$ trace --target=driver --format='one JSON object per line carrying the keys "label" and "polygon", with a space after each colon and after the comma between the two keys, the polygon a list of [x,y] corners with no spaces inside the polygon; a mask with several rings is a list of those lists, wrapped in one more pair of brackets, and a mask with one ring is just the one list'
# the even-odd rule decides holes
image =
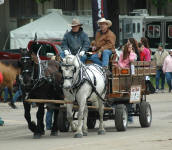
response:
{"label": "driver", "polygon": [[85,52],[87,52],[90,46],[90,42],[88,36],[83,30],[82,25],[78,19],[73,19],[72,21],[71,28],[72,28],[70,32],[68,32],[64,35],[61,47],[63,49],[60,51],[60,55],[63,59],[67,54],[72,53],[70,54],[75,55],[79,52],[77,51],[81,52],[78,54],[81,56],[81,60],[84,64],[87,58],[85,54]]}

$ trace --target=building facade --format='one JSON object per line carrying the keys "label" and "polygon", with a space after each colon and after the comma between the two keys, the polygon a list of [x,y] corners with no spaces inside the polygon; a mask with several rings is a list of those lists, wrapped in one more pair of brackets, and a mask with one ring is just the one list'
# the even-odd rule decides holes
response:
{"label": "building facade", "polygon": [[[9,45],[7,41],[8,41],[9,33],[10,30],[17,28],[34,20],[45,14],[47,9],[62,9],[63,13],[69,15],[87,15],[91,17],[92,13],[92,1],[94,0],[49,0],[42,4],[41,3],[37,3],[36,0],[5,0],[4,4],[0,5],[0,20],[4,20],[0,22],[0,38],[1,36],[0,45],[0,49],[3,49],[5,44]],[[144,0],[140,1],[136,0],[121,0],[117,2],[119,3],[114,3],[114,0],[106,0],[108,4],[107,3],[109,13],[108,18],[112,20],[113,24],[115,24],[112,28],[116,31],[115,27],[117,28],[116,16],[116,14],[123,14],[121,15],[127,14],[133,10],[134,9],[148,9],[149,16],[150,15],[157,15],[157,8],[153,5],[152,0]],[[163,15],[172,16],[172,3],[168,2],[166,6],[162,9],[162,13]],[[9,48],[8,46],[5,48]]]}

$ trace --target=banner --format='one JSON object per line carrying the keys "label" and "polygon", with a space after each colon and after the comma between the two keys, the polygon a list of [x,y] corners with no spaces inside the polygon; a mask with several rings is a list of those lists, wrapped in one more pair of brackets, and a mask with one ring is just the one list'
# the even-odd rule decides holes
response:
{"label": "banner", "polygon": [[0,0],[0,5],[4,3],[4,0]]}
{"label": "banner", "polygon": [[92,15],[93,23],[94,37],[98,28],[97,21],[101,18],[106,18],[107,20],[107,0],[92,0]]}

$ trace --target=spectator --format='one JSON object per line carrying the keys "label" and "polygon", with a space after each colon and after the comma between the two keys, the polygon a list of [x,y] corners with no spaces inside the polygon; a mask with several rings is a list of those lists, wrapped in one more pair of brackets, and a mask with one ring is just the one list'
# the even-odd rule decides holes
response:
{"label": "spectator", "polygon": [[100,28],[101,29],[97,31],[96,36],[94,42],[93,40],[91,44],[92,48],[92,51],[96,52],[96,54],[92,55],[90,59],[95,63],[103,67],[106,71],[107,75],[109,75],[111,74],[109,70],[108,71],[109,59],[110,57],[113,52],[115,52],[115,49],[116,35],[109,29],[112,24],[113,23],[109,20],[104,19],[106,18],[102,18],[98,20],[98,25]]}
{"label": "spectator", "polygon": [[58,50],[60,51],[60,55],[63,59],[67,54],[72,53],[70,54],[75,55],[79,52],[77,51],[80,51],[81,60],[84,64],[87,58],[85,54],[85,52],[87,52],[90,47],[90,42],[88,36],[83,30],[82,25],[78,19],[73,19],[72,24],[70,25],[72,29],[71,30],[71,31],[66,33],[63,38],[62,44],[61,46],[62,50]]}
{"label": "spectator", "polygon": [[163,47],[161,43],[160,43],[158,47],[158,49],[154,55],[154,59],[156,63],[157,68],[156,69],[156,92],[159,92],[159,82],[161,77],[161,90],[163,93],[164,89],[165,79],[165,74],[164,74],[162,69],[164,62],[165,58],[169,55],[167,51],[163,49]]}
{"label": "spectator", "polygon": [[[0,84],[2,84],[3,80],[3,76],[1,72],[0,73]],[[1,127],[4,123],[4,122],[0,116],[0,125]]]}
{"label": "spectator", "polygon": [[46,128],[47,130],[51,130],[52,128],[52,120],[54,112],[54,110],[52,109],[47,108],[46,119]]}
{"label": "spectator", "polygon": [[16,82],[16,86],[17,90],[13,97],[11,102],[8,103],[11,108],[16,109],[17,108],[15,104],[15,103],[22,94],[22,91],[20,85],[19,77],[17,75]]}
{"label": "spectator", "polygon": [[165,78],[166,76],[167,83],[169,87],[169,92],[171,92],[172,88],[172,49],[168,52],[171,54],[167,56],[164,61],[163,67],[163,71],[165,74]]}
{"label": "spectator", "polygon": [[5,87],[4,90],[4,102],[5,104],[8,100],[8,93],[9,95],[8,91],[8,87]]}
{"label": "spectator", "polygon": [[119,67],[124,68],[130,68],[130,63],[134,61],[135,59],[136,61],[136,55],[132,48],[132,44],[125,44],[124,49],[120,56],[119,61],[118,63]]}

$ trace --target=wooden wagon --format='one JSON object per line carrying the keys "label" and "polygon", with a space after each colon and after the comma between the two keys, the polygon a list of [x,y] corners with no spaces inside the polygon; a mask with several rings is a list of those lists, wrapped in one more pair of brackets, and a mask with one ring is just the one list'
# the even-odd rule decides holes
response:
{"label": "wooden wagon", "polygon": [[[146,86],[146,76],[154,76],[156,73],[156,65],[154,61],[149,62],[141,61],[136,61],[131,64],[131,68],[127,69],[122,69],[116,66],[114,62],[110,64],[110,69],[112,73],[108,80],[108,88],[107,95],[105,101],[104,116],[104,120],[110,120],[108,119],[114,120],[117,131],[124,131],[127,129],[128,121],[128,117],[134,116],[138,116],[140,121],[141,127],[148,127],[151,125],[152,117],[152,112],[150,104],[146,100],[146,95],[150,94],[150,93]],[[66,109],[65,104],[71,102],[62,100],[46,100],[34,99],[30,99],[26,102],[47,103],[56,103],[61,104],[59,108],[60,110],[58,118],[59,126],[60,131],[69,131],[69,124],[66,117]],[[99,117],[97,112],[97,108],[88,101],[88,119],[87,124],[89,129],[95,128],[96,121]],[[74,105],[74,112],[76,112],[79,106]]]}

